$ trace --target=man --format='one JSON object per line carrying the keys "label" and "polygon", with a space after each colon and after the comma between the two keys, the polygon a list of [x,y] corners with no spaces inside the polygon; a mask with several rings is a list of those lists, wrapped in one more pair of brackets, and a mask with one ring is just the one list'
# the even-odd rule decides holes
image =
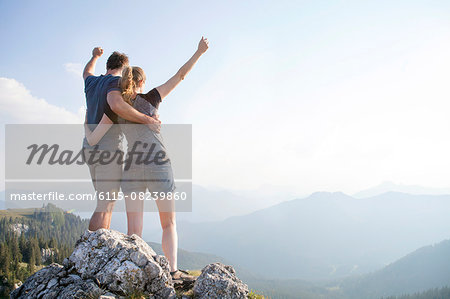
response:
{"label": "man", "polygon": [[[127,65],[129,61],[127,56],[123,53],[115,52],[108,58],[106,67],[107,71],[105,75],[94,76],[94,72],[97,61],[103,54],[103,48],[97,47],[92,50],[92,57],[87,64],[83,73],[83,77],[85,84],[85,91],[87,108],[86,115],[86,122],[93,130],[99,123],[105,113],[114,123],[117,123],[118,115],[123,118],[137,123],[146,124],[155,131],[159,131],[160,127],[160,121],[139,112],[123,101],[119,87],[119,82],[123,67]],[[122,173],[122,165],[115,160],[109,163],[100,163],[99,158],[103,153],[113,155],[118,151],[122,152],[122,134],[118,125],[114,125],[107,132],[97,145],[94,148],[90,146],[85,138],[83,142],[84,156],[89,168],[94,187],[97,193],[97,205],[89,224],[89,230],[94,231],[101,228],[109,228],[113,209],[115,201],[110,199],[116,199],[119,190]]]}

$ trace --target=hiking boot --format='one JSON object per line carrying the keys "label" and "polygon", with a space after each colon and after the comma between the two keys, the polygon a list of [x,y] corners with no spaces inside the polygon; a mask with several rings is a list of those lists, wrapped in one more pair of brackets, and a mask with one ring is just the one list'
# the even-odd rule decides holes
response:
{"label": "hiking boot", "polygon": [[189,274],[187,271],[178,269],[179,270],[173,271],[175,272],[170,272],[171,276],[172,276],[172,280],[177,281],[188,282],[192,282],[196,280],[196,277]]}
{"label": "hiking boot", "polygon": [[186,271],[182,270],[178,270],[170,273],[172,277],[172,281],[174,285],[175,290],[178,291],[185,292],[191,290],[194,285],[196,278],[196,277],[191,275]]}

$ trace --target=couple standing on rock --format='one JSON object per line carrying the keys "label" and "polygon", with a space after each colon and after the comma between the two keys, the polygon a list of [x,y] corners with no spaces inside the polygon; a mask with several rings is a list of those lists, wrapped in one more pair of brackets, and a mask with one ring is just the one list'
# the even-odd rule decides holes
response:
{"label": "couple standing on rock", "polygon": [[[162,101],[185,77],[208,47],[208,40],[202,37],[194,54],[167,82],[144,93],[146,78],[144,71],[139,67],[128,65],[128,57],[124,54],[115,51],[108,59],[106,67],[107,71],[105,75],[95,76],[94,71],[97,60],[103,53],[103,48],[95,48],[92,53],[92,57],[87,64],[83,73],[87,108],[86,113],[85,130],[86,136],[83,142],[84,157],[88,164],[91,176],[97,195],[102,194],[107,198],[116,198],[121,187],[126,202],[128,229],[128,235],[136,234],[142,237],[143,221],[143,200],[134,200],[132,194],[150,192],[159,194],[173,192],[175,188],[170,160],[166,155],[162,163],[143,165],[132,164],[128,169],[124,170],[122,164],[113,162],[109,163],[101,163],[101,157],[112,156],[122,151],[122,138],[126,136],[128,147],[137,146],[142,153],[149,153],[148,145],[158,148],[152,152],[165,151],[165,147],[160,134],[161,123],[158,118],[157,109]],[[195,278],[177,267],[177,253],[178,241],[174,205],[174,201],[156,199],[162,228],[162,249],[169,262],[172,278],[177,281],[191,281]],[[94,231],[101,228],[110,228],[111,218],[115,200],[101,200],[97,199],[97,205],[89,223],[89,230]]]}

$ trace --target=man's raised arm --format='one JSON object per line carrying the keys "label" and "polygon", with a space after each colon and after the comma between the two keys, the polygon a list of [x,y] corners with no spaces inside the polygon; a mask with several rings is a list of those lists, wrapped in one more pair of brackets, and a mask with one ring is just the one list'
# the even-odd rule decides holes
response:
{"label": "man's raised arm", "polygon": [[101,47],[97,47],[93,49],[92,53],[92,57],[88,62],[85,67],[83,73],[83,78],[85,81],[87,77],[92,76],[94,75],[96,63],[97,63],[98,58],[100,58],[103,53],[103,49]]}
{"label": "man's raised arm", "polygon": [[147,124],[153,131],[160,132],[161,122],[157,119],[153,118],[138,111],[124,101],[120,92],[121,91],[110,91],[107,95],[107,101],[112,111],[121,117],[125,119],[133,122],[143,124]]}

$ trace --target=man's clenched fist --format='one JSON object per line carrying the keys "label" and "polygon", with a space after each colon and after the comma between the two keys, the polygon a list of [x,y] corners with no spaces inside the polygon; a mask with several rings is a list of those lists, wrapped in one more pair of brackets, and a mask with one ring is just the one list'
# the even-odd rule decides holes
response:
{"label": "man's clenched fist", "polygon": [[93,49],[92,53],[93,57],[99,57],[103,54],[104,50],[100,47],[97,47]]}

